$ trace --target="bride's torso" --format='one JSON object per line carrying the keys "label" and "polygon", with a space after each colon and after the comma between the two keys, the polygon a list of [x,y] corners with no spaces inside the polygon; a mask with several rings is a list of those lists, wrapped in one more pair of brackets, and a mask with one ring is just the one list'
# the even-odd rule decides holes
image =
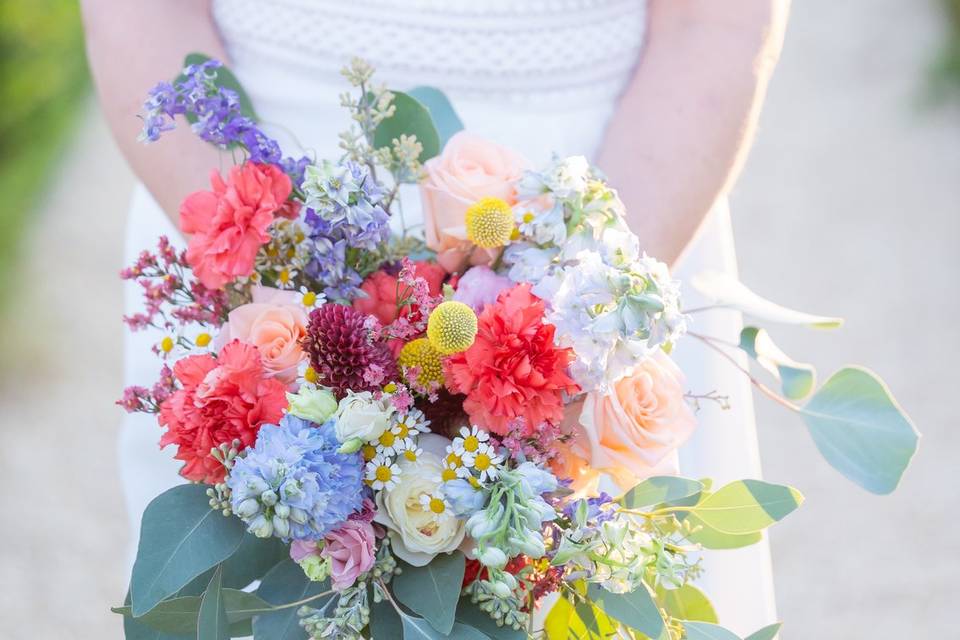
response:
{"label": "bride's torso", "polygon": [[336,134],[349,124],[337,96],[348,87],[338,71],[352,56],[360,56],[375,66],[379,80],[398,90],[432,84],[447,93],[468,129],[517,149],[535,163],[547,160],[552,153],[593,155],[641,50],[645,26],[645,0],[351,0],[213,0],[213,14],[238,77],[252,97],[261,118],[278,126],[271,131],[284,140],[280,127],[288,129],[304,147],[324,156],[336,155]]}

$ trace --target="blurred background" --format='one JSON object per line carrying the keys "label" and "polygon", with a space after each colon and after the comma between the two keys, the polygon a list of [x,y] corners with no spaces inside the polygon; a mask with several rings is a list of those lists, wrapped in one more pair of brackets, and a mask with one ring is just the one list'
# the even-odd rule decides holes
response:
{"label": "blurred background", "polygon": [[[820,458],[800,421],[761,397],[756,400],[766,477],[798,487],[809,498],[801,511],[772,531],[778,603],[786,638],[855,638],[954,637],[960,557],[959,497],[946,475],[958,459],[955,358],[960,354],[960,253],[960,0],[804,0],[794,3],[785,49],[770,91],[756,146],[732,198],[743,282],[759,293],[800,309],[847,318],[846,327],[834,333],[774,327],[773,336],[790,355],[816,364],[823,377],[847,362],[866,363],[885,379],[924,435],[918,455],[895,496],[872,497],[841,478]],[[126,583],[127,528],[118,486],[115,445],[122,412],[112,404],[121,390],[121,254],[124,220],[134,179],[114,145],[89,91],[77,5],[71,0],[4,0],[0,5],[0,357],[0,621],[0,638],[121,639],[121,621],[107,609],[122,599]]]}

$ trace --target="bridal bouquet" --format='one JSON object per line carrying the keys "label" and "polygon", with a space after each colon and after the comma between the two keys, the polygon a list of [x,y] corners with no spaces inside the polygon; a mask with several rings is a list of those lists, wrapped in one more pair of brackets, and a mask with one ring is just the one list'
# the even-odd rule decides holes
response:
{"label": "bridal bouquet", "polygon": [[[669,353],[679,339],[697,339],[725,354],[740,347],[780,381],[782,394],[752,378],[760,390],[801,415],[828,461],[867,489],[881,494],[893,490],[916,447],[917,434],[878,379],[863,368],[843,368],[814,393],[814,369],[783,354],[760,328],[747,328],[735,344],[687,330],[699,310],[684,311],[679,286],[664,264],[647,255],[625,221],[624,205],[599,171],[581,157],[561,158],[535,169],[509,149],[466,132],[444,94],[426,87],[403,93],[373,85],[371,68],[357,60],[343,72],[355,90],[341,97],[352,119],[338,159],[284,157],[231,73],[216,61],[192,54],[180,78],[157,86],[146,101],[143,138],[153,142],[182,115],[201,138],[234,155],[235,167],[211,174],[211,188],[185,197],[179,223],[189,239],[184,251],[165,238],[122,273],[143,288],[145,309],[125,320],[132,330],[152,328],[163,336],[153,350],[165,362],[155,385],[127,388],[119,403],[127,410],[157,414],[161,447],[173,447],[186,483],[159,495],[146,509],[127,600],[121,608],[127,638],[386,639],[640,638],[701,640],[738,637],[720,626],[708,597],[694,585],[703,569],[700,550],[747,546],[803,502],[797,489],[751,479],[726,484],[676,477],[676,452],[695,428],[697,403],[726,400],[717,390],[690,391]],[[837,320],[795,312],[764,301],[736,282],[706,273],[699,283],[722,306],[738,308],[758,318],[828,326]],[[423,225],[407,225],[402,204],[405,190],[419,188]],[[774,638],[776,623],[749,636],[751,640]]]}

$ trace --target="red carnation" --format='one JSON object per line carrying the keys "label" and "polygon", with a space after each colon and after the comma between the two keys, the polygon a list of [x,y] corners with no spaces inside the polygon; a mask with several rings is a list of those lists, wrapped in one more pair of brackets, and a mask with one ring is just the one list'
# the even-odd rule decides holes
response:
{"label": "red carnation", "polygon": [[302,343],[303,350],[310,356],[311,367],[317,372],[320,383],[333,389],[338,398],[342,398],[348,390],[356,392],[377,390],[390,381],[397,379],[396,361],[386,343],[371,341],[367,324],[368,316],[348,306],[336,304],[325,304],[311,312],[306,335]]}
{"label": "red carnation", "polygon": [[485,308],[478,319],[478,333],[474,344],[464,352],[453,355],[444,362],[447,387],[455,393],[466,394],[464,409],[474,423],[501,435],[508,434],[510,421],[522,416],[532,426],[548,421],[559,425],[563,417],[563,393],[574,394],[580,389],[565,371],[574,356],[571,349],[557,347],[554,343],[554,326],[543,323],[544,303],[530,292],[530,284],[520,284],[500,294],[496,303]]}
{"label": "red carnation", "polygon": [[210,455],[211,449],[238,439],[242,448],[253,446],[261,425],[279,422],[287,403],[284,384],[273,378],[267,378],[257,348],[235,340],[224,346],[216,358],[208,354],[185,357],[174,365],[173,374],[182,387],[160,405],[159,424],[168,428],[160,441],[161,448],[173,443],[178,448],[175,458],[185,462],[179,474],[192,481],[211,483],[221,482],[225,476],[224,466]]}

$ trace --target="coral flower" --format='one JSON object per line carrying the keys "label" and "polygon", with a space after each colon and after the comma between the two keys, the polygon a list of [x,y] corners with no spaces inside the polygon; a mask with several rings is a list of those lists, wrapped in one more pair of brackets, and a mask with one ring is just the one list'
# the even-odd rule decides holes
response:
{"label": "coral flower", "polygon": [[465,394],[464,409],[474,423],[502,435],[509,431],[509,422],[523,416],[528,425],[538,425],[548,421],[558,425],[563,418],[563,393],[573,394],[580,390],[567,373],[567,368],[573,357],[572,349],[554,346],[554,326],[543,323],[544,302],[531,293],[529,284],[522,284],[502,293],[495,304],[487,306],[480,315],[476,340],[470,348],[445,360],[445,375],[448,387],[452,392]]}
{"label": "coral flower", "polygon": [[186,254],[188,262],[203,285],[211,289],[219,289],[232,280],[252,273],[256,254],[260,247],[270,239],[267,229],[277,215],[290,215],[285,203],[291,191],[291,180],[277,166],[248,162],[231,169],[225,182],[216,170],[211,173],[212,191],[198,191],[189,195],[180,206],[180,227],[185,233],[192,234]]}
{"label": "coral flower", "polygon": [[[360,287],[367,297],[354,299],[353,307],[363,313],[375,316],[382,325],[387,326],[400,316],[405,316],[417,310],[406,304],[402,309],[398,309],[398,294],[403,298],[409,297],[408,287],[400,283],[397,276],[385,270],[379,270],[368,276]],[[446,273],[439,265],[426,261],[416,261],[413,276],[424,280],[427,284],[429,295],[436,296],[440,294]]]}
{"label": "coral flower", "polygon": [[273,378],[268,378],[256,347],[235,340],[225,345],[216,358],[208,354],[185,357],[174,365],[174,375],[182,387],[160,405],[159,424],[168,428],[160,441],[161,448],[171,444],[178,446],[175,458],[185,463],[179,474],[189,480],[210,483],[222,482],[226,473],[223,465],[210,455],[211,448],[239,439],[242,450],[253,445],[261,425],[279,421],[287,404],[284,384]]}

